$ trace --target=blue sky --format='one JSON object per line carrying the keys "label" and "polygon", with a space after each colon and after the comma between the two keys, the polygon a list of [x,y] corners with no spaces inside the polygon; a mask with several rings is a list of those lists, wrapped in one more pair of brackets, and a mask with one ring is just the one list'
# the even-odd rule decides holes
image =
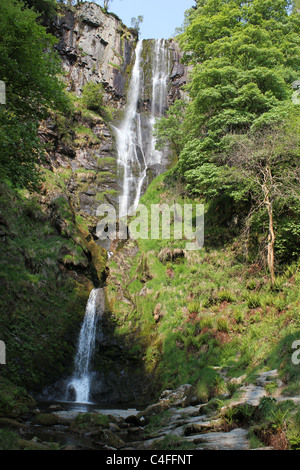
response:
{"label": "blue sky", "polygon": [[[195,0],[111,0],[108,10],[118,15],[125,25],[129,27],[131,26],[131,17],[137,17],[140,15],[144,16],[144,20],[141,26],[141,30],[140,39],[156,39],[163,38],[167,39],[173,36],[175,29],[182,26],[184,19],[184,12],[195,4]],[[103,0],[93,0],[97,3],[103,6]]]}

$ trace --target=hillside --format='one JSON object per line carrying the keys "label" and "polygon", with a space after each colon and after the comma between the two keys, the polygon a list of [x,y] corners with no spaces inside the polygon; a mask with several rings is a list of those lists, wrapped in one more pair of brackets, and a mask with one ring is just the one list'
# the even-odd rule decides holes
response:
{"label": "hillside", "polygon": [[[138,28],[128,28],[116,15],[94,2],[10,1],[0,5],[0,78],[6,85],[6,100],[0,104],[0,353],[6,352],[0,361],[0,449],[137,450],[300,450],[300,374],[299,355],[300,333],[300,292],[299,114],[300,18],[296,2],[259,0],[199,0],[186,12],[184,24],[175,38],[140,41]],[[87,316],[97,322],[87,336],[95,349],[82,348],[87,357],[86,375],[77,377],[74,362]],[[194,237],[184,229],[194,228],[200,219],[203,223],[203,243],[189,249]],[[89,382],[88,399],[82,404],[71,379],[75,377],[83,388]],[[127,216],[123,239],[117,236],[125,210]],[[87,309],[92,291],[98,301]],[[203,218],[197,218],[195,207],[203,208]]]}

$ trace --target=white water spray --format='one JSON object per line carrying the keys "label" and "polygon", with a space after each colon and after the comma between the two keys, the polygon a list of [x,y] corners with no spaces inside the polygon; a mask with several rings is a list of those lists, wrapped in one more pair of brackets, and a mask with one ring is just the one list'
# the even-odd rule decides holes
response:
{"label": "white water spray", "polygon": [[135,55],[135,61],[130,81],[127,101],[128,103],[123,121],[118,128],[114,128],[116,132],[116,140],[118,155],[118,166],[122,173],[122,193],[120,199],[119,218],[135,212],[142,194],[143,187],[147,177],[147,171],[151,165],[160,165],[162,162],[162,154],[155,149],[155,140],[153,136],[153,130],[156,119],[162,116],[166,108],[167,103],[167,84],[170,71],[170,64],[169,51],[166,40],[155,40],[152,62],[152,86],[151,111],[147,114],[138,112],[139,104],[139,99],[143,97],[144,85],[144,80],[142,62],[143,42],[139,41],[136,48]]}
{"label": "white water spray", "polygon": [[70,392],[74,394],[75,402],[82,403],[90,403],[90,397],[91,371],[90,367],[95,348],[95,342],[98,319],[99,316],[97,310],[97,297],[101,289],[93,289],[90,294],[86,308],[84,320],[81,329],[78,341],[76,356],[75,357],[74,372],[73,376],[68,386],[68,395]]}

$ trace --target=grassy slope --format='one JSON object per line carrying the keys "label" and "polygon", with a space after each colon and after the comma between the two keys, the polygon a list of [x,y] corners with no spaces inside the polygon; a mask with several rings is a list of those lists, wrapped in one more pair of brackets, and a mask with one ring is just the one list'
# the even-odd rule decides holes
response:
{"label": "grassy slope", "polygon": [[[160,262],[159,255],[162,249],[184,248],[185,241],[138,240],[139,252],[133,257],[132,252],[135,242],[130,241],[131,249],[115,255],[110,264],[111,275],[118,285],[109,284],[108,293],[113,313],[119,323],[119,333],[127,334],[133,344],[132,349],[143,353],[146,370],[155,374],[158,389],[174,387],[186,382],[195,384],[199,396],[205,401],[223,389],[224,385],[213,367],[220,366],[231,366],[230,375],[237,376],[247,373],[249,378],[259,371],[278,368],[286,388],[286,394],[299,393],[299,366],[293,365],[291,361],[293,340],[299,339],[300,318],[299,311],[299,286],[300,280],[299,265],[290,266],[277,280],[275,288],[271,288],[267,274],[257,266],[244,263],[238,253],[239,241],[235,240],[219,250],[206,246],[200,251],[188,252],[185,259],[164,263]],[[151,203],[183,201],[178,195],[166,187],[161,176],[152,183],[142,201],[149,207]]]}

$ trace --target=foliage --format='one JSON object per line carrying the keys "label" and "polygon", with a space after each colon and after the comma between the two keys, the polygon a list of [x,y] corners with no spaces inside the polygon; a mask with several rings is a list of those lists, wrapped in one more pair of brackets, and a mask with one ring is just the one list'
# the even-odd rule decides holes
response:
{"label": "foliage", "polygon": [[[132,253],[138,253],[126,258],[116,256],[110,266],[111,278],[117,277],[121,287],[108,284],[108,296],[113,305],[113,312],[119,324],[118,330],[124,334],[132,344],[140,344],[146,370],[151,370],[161,389],[175,388],[184,382],[194,384],[199,398],[204,402],[222,391],[224,385],[217,380],[218,375],[217,368],[230,366],[229,373],[237,377],[265,367],[279,370],[283,380],[290,384],[290,393],[297,393],[297,367],[291,363],[291,346],[299,331],[299,282],[298,263],[277,277],[275,286],[271,288],[265,276],[266,272],[257,265],[246,265],[238,252],[243,249],[243,243],[239,240],[217,249],[207,248],[187,254],[178,265],[175,261],[166,263],[161,255],[162,250],[184,249],[184,241],[172,240],[138,240],[136,250],[131,246]],[[150,208],[152,204],[188,203],[192,202],[182,190],[182,185],[175,188],[165,184],[162,174],[149,187],[141,202]],[[143,282],[137,282],[138,266],[147,266],[147,276],[138,275]],[[156,322],[153,315],[159,303],[162,315]],[[173,276],[167,275],[171,269]],[[121,293],[126,292],[125,299]]]}
{"label": "foliage", "polygon": [[[255,253],[262,259],[266,259],[262,238],[267,239],[272,233],[272,242],[268,244],[268,255],[275,249],[275,263],[287,262],[296,259],[298,252],[290,233],[298,234],[299,224],[298,210],[299,190],[299,158],[297,128],[299,124],[299,107],[292,102],[292,82],[298,78],[300,42],[300,15],[290,12],[290,2],[285,0],[270,0],[242,2],[238,0],[206,0],[197,2],[197,8],[187,11],[184,29],[178,40],[183,51],[185,65],[191,65],[190,79],[186,88],[189,94],[189,101],[183,105],[181,100],[176,101],[165,116],[156,125],[157,147],[169,145],[179,160],[168,175],[168,182],[173,183],[181,180],[190,194],[208,202],[214,215],[215,239],[227,226],[227,234],[221,239],[236,235],[236,228],[228,230],[235,215],[239,214],[239,229],[242,229],[252,257]],[[266,224],[269,197],[273,207],[269,214],[270,225]],[[276,151],[271,149],[273,140],[278,143]],[[270,162],[272,167],[267,178],[266,170]],[[223,210],[217,214],[215,208],[223,205]],[[236,147],[237,141],[240,148],[237,156]],[[255,211],[262,213],[254,219]],[[252,142],[251,152],[247,143]],[[288,209],[289,217],[283,215]],[[270,268],[273,263],[268,259]]]}
{"label": "foliage", "polygon": [[42,16],[46,17],[47,18],[51,17],[56,13],[57,7],[57,0],[24,0],[26,5],[30,8],[32,8],[38,12],[42,14]]}
{"label": "foliage", "polygon": [[8,430],[0,429],[0,450],[20,450],[20,447],[18,441],[18,436],[15,432]]}
{"label": "foliage", "polygon": [[156,144],[158,149],[164,149],[167,144],[177,157],[178,157],[183,147],[182,139],[183,141],[185,134],[182,126],[184,111],[186,104],[181,100],[176,100],[174,104],[170,107],[165,116],[160,119],[155,125],[155,135],[157,139]]}
{"label": "foliage", "polygon": [[25,3],[14,0],[9,0],[0,4],[0,53],[1,57],[0,70],[0,76],[6,85],[6,106],[1,105],[0,110],[1,132],[0,148],[1,160],[1,178],[9,178],[15,186],[26,187],[35,187],[39,177],[39,171],[36,166],[42,155],[42,148],[38,138],[37,130],[40,119],[46,116],[48,108],[68,109],[68,101],[64,91],[64,86],[57,76],[61,71],[58,55],[54,51],[54,46],[57,40],[51,35],[37,22],[38,14],[34,10],[26,8]]}
{"label": "foliage", "polygon": [[103,88],[101,84],[97,84],[89,82],[84,86],[82,95],[83,97],[83,102],[89,110],[94,111],[101,115],[103,115],[104,111],[103,90]]}
{"label": "foliage", "polygon": [[[57,379],[67,368],[73,368],[74,346],[90,290],[93,286],[94,270],[98,264],[105,268],[105,260],[102,252],[92,240],[88,241],[88,232],[84,226],[84,222],[76,214],[75,219],[67,198],[57,197],[51,206],[51,218],[42,212],[39,201],[28,197],[27,191],[20,192],[2,183],[0,187],[1,217],[0,223],[2,238],[0,249],[0,274],[1,278],[0,289],[1,302],[0,311],[0,324],[1,338],[6,344],[10,359],[0,373],[17,384],[40,391],[46,384]],[[44,191],[60,195],[65,190],[63,179],[49,171],[45,173]],[[74,279],[70,273],[78,263],[80,275]],[[86,253],[93,253],[93,266],[91,271],[87,258]],[[17,403],[14,398],[10,408],[17,411]],[[65,258],[70,255],[70,262]]]}
{"label": "foliage", "polygon": [[140,33],[140,26],[144,19],[145,18],[141,15],[137,16],[139,17],[135,17],[131,18],[131,25],[136,31],[139,36]]}

